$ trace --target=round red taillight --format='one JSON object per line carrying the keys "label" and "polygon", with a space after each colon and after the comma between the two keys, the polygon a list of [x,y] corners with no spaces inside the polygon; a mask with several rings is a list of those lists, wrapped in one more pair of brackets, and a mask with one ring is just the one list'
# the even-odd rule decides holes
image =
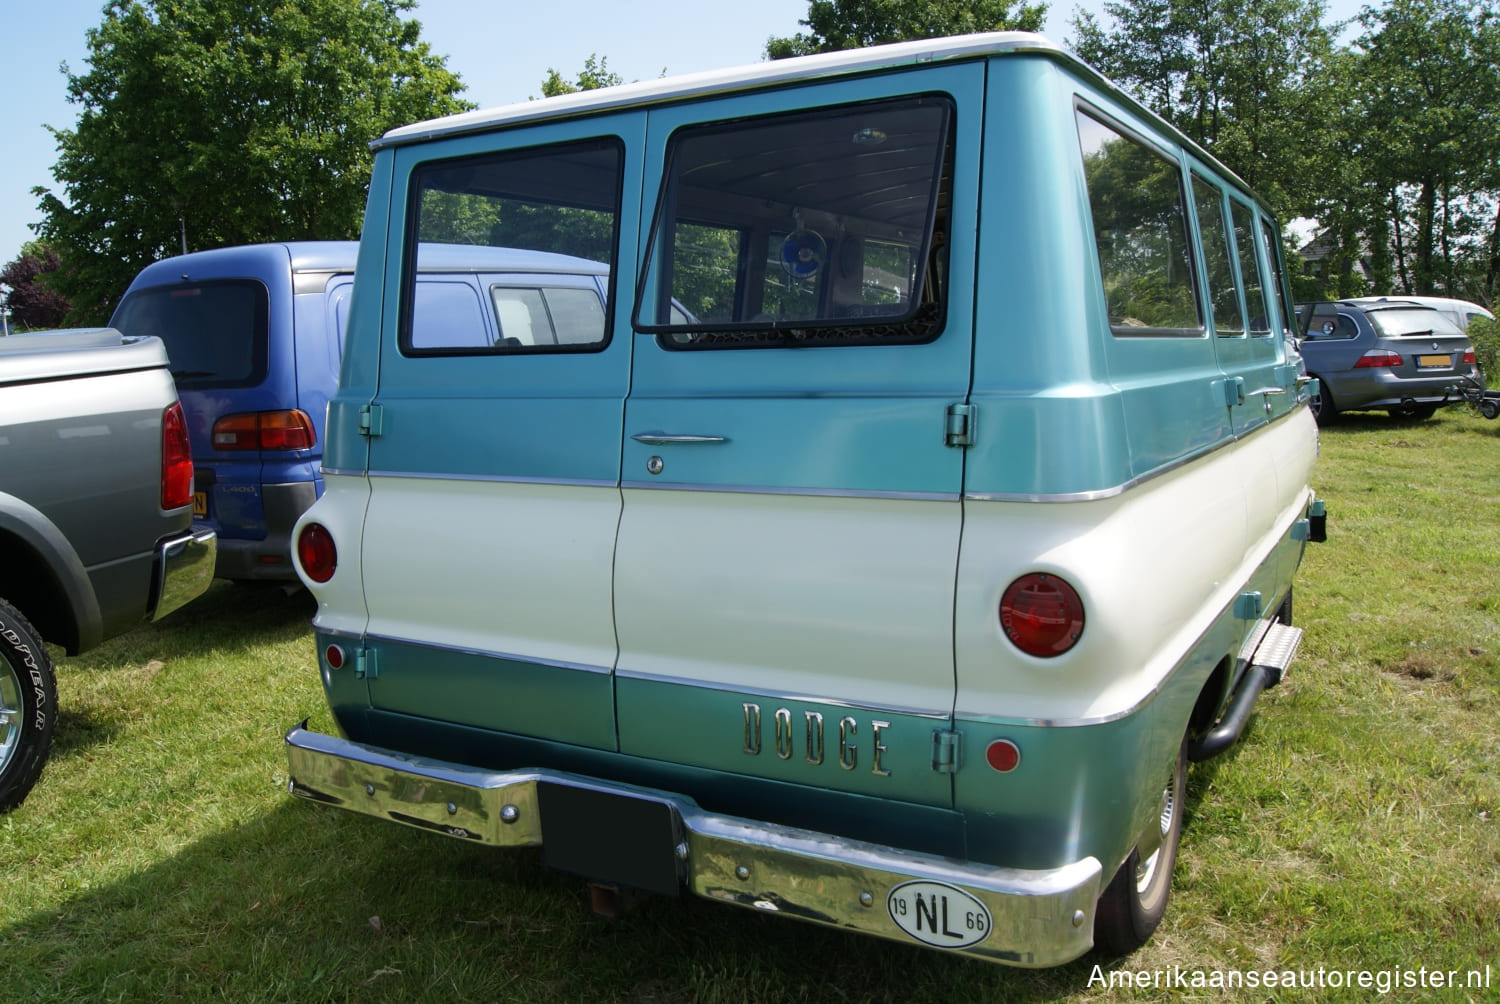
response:
{"label": "round red taillight", "polygon": [[345,661],[345,655],[343,650],[339,645],[333,644],[329,644],[325,650],[325,660],[330,669],[336,670],[341,669]]}
{"label": "round red taillight", "polygon": [[1032,573],[1021,577],[1009,585],[1002,596],[999,608],[1000,624],[1007,637],[1024,652],[1038,657],[1052,657],[1066,652],[1076,644],[1084,628],[1084,610],[1082,600],[1072,586],[1059,577],[1042,573]]}
{"label": "round red taillight", "polygon": [[329,581],[335,572],[337,564],[337,553],[333,539],[327,528],[320,524],[313,522],[305,525],[299,533],[297,541],[297,551],[298,559],[306,575],[315,582],[322,583]]}
{"label": "round red taillight", "polygon": [[999,739],[990,743],[986,750],[986,760],[991,767],[998,772],[1007,773],[1015,769],[1020,764],[1020,752],[1018,747],[1013,741],[1006,739]]}

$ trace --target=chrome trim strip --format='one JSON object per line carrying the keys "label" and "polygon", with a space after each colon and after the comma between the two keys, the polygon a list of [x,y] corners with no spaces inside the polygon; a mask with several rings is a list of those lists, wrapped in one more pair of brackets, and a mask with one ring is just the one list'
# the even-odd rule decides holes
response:
{"label": "chrome trim strip", "polygon": [[[1091,856],[1056,868],[1029,870],[985,865],[766,822],[708,812],[683,795],[549,769],[493,771],[407,755],[309,731],[305,721],[285,734],[291,795],[467,841],[495,846],[541,846],[544,834],[539,785],[558,785],[663,805],[671,811],[677,846],[658,850],[676,855],[678,882],[699,897],[912,944],[923,943],[994,962],[1032,967],[1057,965],[1082,955],[1092,945],[1092,919],[1101,884],[1102,866]],[[891,901],[911,882],[928,884],[927,890],[975,900],[990,915],[985,933],[969,944],[969,928],[955,929],[954,949],[941,944],[936,923],[921,940],[901,928]]]}
{"label": "chrome trim strip", "polygon": [[[1299,398],[1299,404],[1281,415],[1267,420],[1260,420],[1253,428],[1221,440],[1171,461],[1116,486],[1108,488],[1067,493],[1008,493],[964,492],[964,501],[982,501],[1050,503],[1094,502],[1114,498],[1147,482],[1170,473],[1213,453],[1245,441],[1260,432],[1293,415],[1303,402]],[[1252,393],[1263,394],[1269,391],[1257,391]]]}
{"label": "chrome trim strip", "polygon": [[763,690],[722,683],[618,669],[616,673],[617,678],[631,679],[646,682],[681,686],[758,698],[768,702],[778,702],[814,704],[880,714],[895,714],[947,723],[951,717],[946,710],[919,709],[888,705],[852,702],[833,698],[788,692]]}
{"label": "chrome trim strip", "polygon": [[784,487],[631,481],[621,481],[620,488],[627,489],[792,496],[801,496],[946,502],[959,502],[961,497],[958,492],[953,493],[835,489],[804,487]]}
{"label": "chrome trim strip", "polygon": [[609,675],[613,671],[611,667],[576,663],[559,660],[553,660],[467,647],[447,645],[413,639],[396,638],[375,633],[367,633],[362,637],[366,643],[375,642],[463,655],[498,659],[525,664],[598,675]]}
{"label": "chrome trim strip", "polygon": [[323,477],[336,476],[365,477],[368,472],[364,469],[356,469],[332,468],[320,466],[319,473]]}
{"label": "chrome trim strip", "polygon": [[379,478],[489,483],[522,484],[614,488],[618,486],[616,480],[580,479],[444,473],[378,470],[369,470],[366,475],[370,478]]}

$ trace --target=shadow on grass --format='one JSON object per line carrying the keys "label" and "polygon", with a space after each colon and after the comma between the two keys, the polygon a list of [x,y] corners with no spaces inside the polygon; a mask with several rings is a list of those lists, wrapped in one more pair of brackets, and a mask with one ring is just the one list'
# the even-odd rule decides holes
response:
{"label": "shadow on grass", "polygon": [[1008,969],[691,899],[651,899],[615,922],[587,913],[587,891],[580,881],[544,871],[537,851],[481,848],[287,799],[244,824],[193,842],[168,859],[102,887],[83,891],[0,932],[0,981],[15,999],[219,999],[320,1001],[453,1000],[784,1001],[1043,1001],[1085,992],[1097,960],[1091,955],[1066,967],[1042,972]]}

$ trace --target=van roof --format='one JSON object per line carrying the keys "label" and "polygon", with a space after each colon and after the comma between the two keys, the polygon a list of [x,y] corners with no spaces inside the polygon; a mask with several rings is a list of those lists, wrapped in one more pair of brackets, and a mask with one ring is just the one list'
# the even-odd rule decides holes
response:
{"label": "van roof", "polygon": [[553,120],[732,92],[923,64],[1018,52],[1042,53],[1081,68],[1086,67],[1063,48],[1039,34],[1012,31],[964,35],[874,46],[768,61],[725,69],[699,72],[582,91],[422,121],[391,130],[371,144],[374,149],[539,120]]}
{"label": "van roof", "polygon": [[295,272],[314,271],[350,271],[354,268],[358,249],[358,241],[289,241],[230,246],[203,250],[158,260],[142,270],[142,274],[183,269],[189,270],[211,262],[221,264],[226,260],[256,261],[279,255],[290,258],[291,269]]}
{"label": "van roof", "polygon": [[609,266],[605,263],[558,253],[518,248],[422,242],[420,272],[519,272],[609,275]]}

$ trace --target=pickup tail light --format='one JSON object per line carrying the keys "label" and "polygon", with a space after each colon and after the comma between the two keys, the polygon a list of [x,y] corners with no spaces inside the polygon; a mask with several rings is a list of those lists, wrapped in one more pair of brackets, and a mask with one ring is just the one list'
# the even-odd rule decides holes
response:
{"label": "pickup tail light", "polygon": [[1030,573],[1015,580],[1004,591],[998,608],[1001,628],[1013,644],[1028,654],[1045,658],[1059,655],[1071,649],[1080,638],[1084,625],[1084,608],[1080,596],[1068,582],[1057,576],[1044,573]]}
{"label": "pickup tail light", "polygon": [[298,409],[234,414],[225,416],[215,422],[211,431],[212,448],[222,451],[290,451],[311,449],[315,444],[316,437],[312,421],[308,414]]}
{"label": "pickup tail light", "polygon": [[191,504],[193,499],[194,471],[186,420],[180,402],[174,402],[164,410],[162,418],[162,450],[160,493],[161,509],[174,510]]}
{"label": "pickup tail light", "polygon": [[1402,357],[1397,353],[1384,350],[1369,350],[1357,360],[1354,368],[1396,368],[1402,365]]}
{"label": "pickup tail light", "polygon": [[316,583],[326,583],[332,578],[337,566],[337,551],[331,534],[325,526],[314,521],[303,526],[298,535],[296,544],[298,560],[305,574]]}

